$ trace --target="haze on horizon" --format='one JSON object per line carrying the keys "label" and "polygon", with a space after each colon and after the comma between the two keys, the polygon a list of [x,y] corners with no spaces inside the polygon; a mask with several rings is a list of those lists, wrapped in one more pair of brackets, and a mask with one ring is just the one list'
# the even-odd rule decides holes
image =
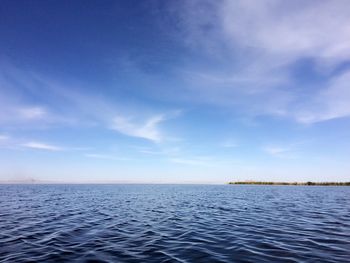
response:
{"label": "haze on horizon", "polygon": [[204,182],[219,183],[242,180],[269,181],[350,181],[350,3],[346,0],[331,0],[283,1],[275,0],[253,1],[245,0],[195,1],[35,1],[1,0],[0,8],[0,181],[93,182]]}

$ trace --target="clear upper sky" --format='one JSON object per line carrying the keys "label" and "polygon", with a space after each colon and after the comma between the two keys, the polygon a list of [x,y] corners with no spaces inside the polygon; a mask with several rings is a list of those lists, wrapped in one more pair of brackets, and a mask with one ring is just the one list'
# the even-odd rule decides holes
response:
{"label": "clear upper sky", "polygon": [[33,180],[68,182],[206,182],[221,183],[233,180],[316,181],[350,181],[350,4],[349,0],[251,1],[155,1],[77,1],[1,0],[0,5],[0,181]]}

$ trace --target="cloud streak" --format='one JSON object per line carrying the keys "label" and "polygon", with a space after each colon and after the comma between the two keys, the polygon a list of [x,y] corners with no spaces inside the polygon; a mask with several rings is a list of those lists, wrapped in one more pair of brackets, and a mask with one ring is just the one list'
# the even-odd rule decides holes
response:
{"label": "cloud streak", "polygon": [[279,156],[284,153],[288,152],[291,150],[288,148],[272,146],[268,146],[268,147],[263,148],[264,151],[269,154],[275,156]]}
{"label": "cloud streak", "polygon": [[238,144],[235,140],[229,139],[231,140],[227,140],[223,142],[220,146],[226,148],[237,148],[239,145]]}
{"label": "cloud streak", "polygon": [[[337,118],[350,116],[348,107],[350,100],[345,83],[349,77],[333,73],[335,69],[350,60],[350,28],[348,16],[350,9],[349,1],[296,1],[290,2],[275,0],[252,1],[242,0],[233,1],[225,0],[223,1],[195,1],[185,2],[177,9],[182,29],[179,39],[184,39],[184,44],[206,53],[211,66],[194,66],[190,62],[183,75],[189,90],[195,94],[195,100],[231,109],[236,113],[252,117],[261,115],[276,116],[310,124]],[[306,96],[300,92],[298,80],[293,74],[296,64],[304,60],[310,60],[317,75],[327,79],[329,86],[322,85]],[[303,89],[308,89],[307,83]]]}
{"label": "cloud streak", "polygon": [[[3,79],[4,93],[8,96],[0,96],[0,101],[3,105],[0,114],[0,125],[8,126],[11,125],[25,125],[29,127],[38,127],[41,125],[46,125],[46,127],[58,127],[68,126],[89,127],[93,126],[102,127],[106,129],[112,129],[122,134],[134,137],[143,138],[158,143],[168,138],[160,128],[161,124],[167,120],[175,117],[180,114],[180,110],[167,111],[162,113],[152,107],[141,104],[133,103],[123,103],[115,99],[111,99],[105,95],[98,95],[93,92],[94,87],[81,88],[82,82],[74,83],[60,82],[36,73],[27,72],[17,68],[0,65],[9,77]],[[32,106],[26,99],[28,93],[38,101],[45,101],[45,105],[36,104]],[[24,88],[20,88],[15,85],[17,79],[26,84]],[[0,81],[2,76],[0,73]]]}
{"label": "cloud streak", "polygon": [[296,118],[300,123],[310,124],[328,120],[346,117],[350,116],[350,71],[348,71],[332,79],[327,87],[323,89],[311,99],[309,103],[303,107],[303,110],[296,113]]}
{"label": "cloud streak", "polygon": [[0,134],[0,142],[8,141],[10,137],[9,136]]}
{"label": "cloud streak", "polygon": [[61,151],[65,150],[63,148],[53,145],[40,142],[32,141],[30,142],[29,142],[21,144],[22,147],[38,150],[52,151],[54,152]]}
{"label": "cloud streak", "polygon": [[105,154],[100,154],[92,153],[88,153],[90,154],[85,154],[85,157],[97,159],[111,160],[120,161],[124,161],[129,160],[131,159],[125,158],[117,157],[113,155]]}
{"label": "cloud streak", "polygon": [[165,116],[161,115],[156,115],[140,123],[135,122],[129,118],[126,118],[122,116],[118,116],[114,118],[113,122],[112,129],[129,136],[142,138],[156,142],[160,142],[163,138],[159,129],[158,125],[162,122],[166,120]]}
{"label": "cloud streak", "polygon": [[292,143],[285,145],[287,144],[272,144],[262,147],[262,151],[271,156],[281,158],[288,159],[292,159],[299,158],[300,150],[300,145],[304,145],[308,142],[306,141],[299,141],[297,142]]}
{"label": "cloud streak", "polygon": [[240,0],[238,1],[224,1],[222,12],[223,19],[222,23],[225,34],[230,41],[244,47],[249,46],[277,56],[280,62],[287,62],[303,57],[316,57],[322,64],[327,60],[331,60],[337,63],[344,61],[350,58],[350,32],[348,16],[350,9],[348,2],[343,0],[337,1],[298,1],[288,2],[277,0],[254,1]]}
{"label": "cloud streak", "polygon": [[172,111],[174,112],[165,113],[151,116],[143,120],[139,120],[131,117],[127,117],[119,115],[114,118],[111,128],[123,134],[133,137],[141,138],[146,139],[152,141],[156,143],[160,143],[166,139],[164,135],[161,130],[160,125],[164,122],[179,115],[182,111]]}
{"label": "cloud streak", "polygon": [[202,159],[203,158],[170,158],[169,161],[174,163],[187,165],[206,166],[211,166],[211,163],[207,161]]}
{"label": "cloud streak", "polygon": [[24,119],[25,120],[38,120],[45,118],[47,115],[47,111],[42,107],[38,106],[34,106],[32,107],[21,108],[17,109],[17,110],[19,117]]}

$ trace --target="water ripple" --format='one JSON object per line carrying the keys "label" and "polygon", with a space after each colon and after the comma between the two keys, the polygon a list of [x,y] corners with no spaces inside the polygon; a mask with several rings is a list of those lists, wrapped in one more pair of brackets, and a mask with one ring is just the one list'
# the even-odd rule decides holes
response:
{"label": "water ripple", "polygon": [[180,262],[349,262],[350,254],[350,187],[254,186],[191,186],[169,185],[1,185],[0,190],[0,262]]}

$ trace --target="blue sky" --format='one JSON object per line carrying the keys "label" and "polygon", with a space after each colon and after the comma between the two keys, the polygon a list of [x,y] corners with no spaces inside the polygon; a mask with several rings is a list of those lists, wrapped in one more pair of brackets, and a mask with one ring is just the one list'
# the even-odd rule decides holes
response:
{"label": "blue sky", "polygon": [[0,181],[7,181],[96,182],[222,183],[232,180],[315,181],[350,181],[350,5],[347,0],[327,1],[225,1],[16,1],[2,0],[0,7]]}

